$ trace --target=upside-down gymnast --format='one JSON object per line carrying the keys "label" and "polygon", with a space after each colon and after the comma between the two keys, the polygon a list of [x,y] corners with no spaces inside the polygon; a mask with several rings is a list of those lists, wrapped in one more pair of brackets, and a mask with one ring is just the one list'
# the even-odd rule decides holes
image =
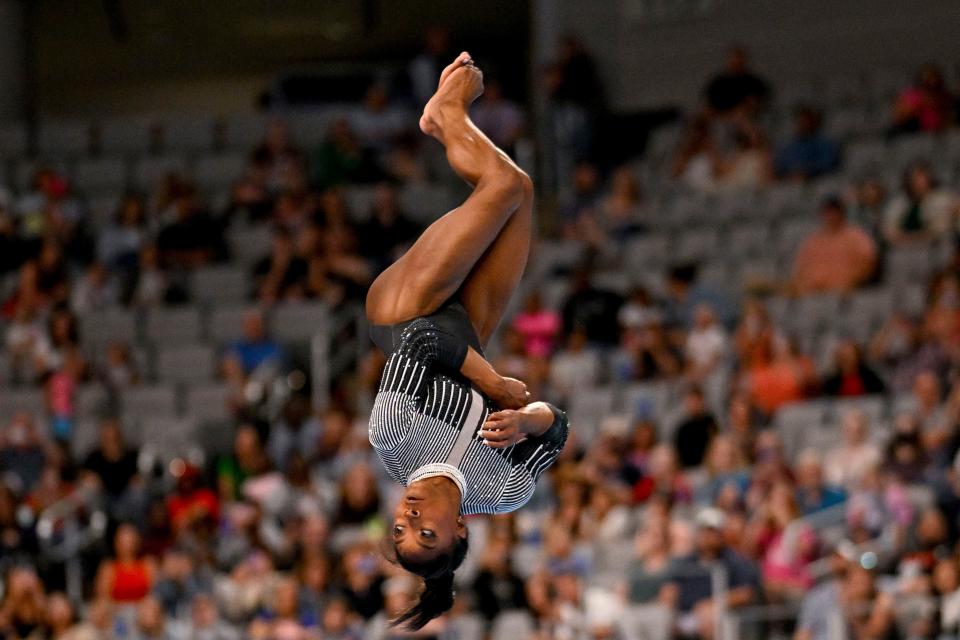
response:
{"label": "upside-down gymnast", "polygon": [[567,438],[566,414],[546,402],[531,402],[524,383],[499,375],[483,357],[483,349],[498,323],[526,265],[532,230],[533,191],[530,179],[469,120],[467,108],[483,91],[482,75],[465,51],[442,72],[437,92],[425,107],[419,127],[444,145],[451,168],[474,188],[465,202],[430,225],[411,248],[372,283],[365,305],[373,341],[389,356],[370,417],[369,438],[391,477],[407,488],[395,510],[390,535],[398,564],[425,580],[419,602],[393,622],[417,630],[452,607],[454,571],[466,556],[469,536],[462,515],[504,513],[518,509],[528,501],[541,474],[555,461]]}

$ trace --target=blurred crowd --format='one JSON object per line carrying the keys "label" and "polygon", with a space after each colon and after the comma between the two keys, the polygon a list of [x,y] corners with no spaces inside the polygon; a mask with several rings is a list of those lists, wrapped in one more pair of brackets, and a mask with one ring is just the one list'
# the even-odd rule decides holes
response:
{"label": "blurred crowd", "polygon": [[[377,82],[350,116],[334,123],[320,148],[301,148],[280,119],[272,123],[222,209],[214,211],[185,175],[169,174],[149,193],[123,195],[111,224],[96,229],[81,194],[53,169],[40,169],[27,193],[0,192],[0,271],[9,287],[0,309],[4,328],[4,384],[43,388],[45,413],[5,416],[0,439],[0,568],[3,572],[0,635],[10,638],[223,639],[394,638],[387,621],[406,607],[420,585],[382,554],[395,492],[367,443],[364,399],[376,389],[384,356],[372,350],[333,389],[333,403],[320,410],[297,388],[269,411],[250,404],[250,381],[282,379],[296,367],[285,345],[269,336],[261,311],[279,302],[321,300],[335,307],[362,301],[367,284],[417,237],[421,227],[399,206],[401,186],[449,179],[441,157],[416,130],[416,116],[441,66],[452,56],[445,33],[436,30],[409,69],[409,92],[401,98]],[[931,278],[921,314],[893,314],[867,341],[840,339],[826,359],[802,349],[759,297],[738,298],[703,281],[695,264],[673,265],[656,290],[637,285],[626,296],[594,282],[597,265],[614,265],[626,242],[657,227],[655,202],[628,165],[603,172],[591,156],[592,126],[603,110],[602,88],[588,52],[571,38],[547,74],[552,124],[568,136],[553,143],[555,168],[570,190],[560,198],[554,235],[577,245],[587,257],[570,272],[558,305],[533,287],[488,353],[498,372],[524,380],[535,396],[568,408],[587,390],[655,382],[676,390],[668,408],[646,400],[596,419],[597,429],[579,431],[575,420],[567,448],[528,506],[518,514],[469,518],[473,550],[459,573],[456,609],[422,630],[421,637],[466,638],[471,631],[504,630],[509,613],[524,609],[522,630],[534,638],[618,638],[627,609],[667,613],[669,634],[714,638],[721,613],[772,604],[789,607],[793,617],[765,622],[761,634],[826,640],[838,623],[856,638],[937,637],[960,629],[960,376],[960,256]],[[162,465],[128,437],[115,411],[105,416],[94,448],[76,452],[70,443],[78,385],[99,380],[116,400],[145,377],[129,343],[112,342],[93,354],[83,344],[78,316],[117,305],[139,310],[190,302],[189,275],[200,266],[232,261],[223,231],[238,223],[270,226],[273,245],[249,273],[251,307],[238,342],[221,345],[219,374],[232,388],[233,446],[221,455],[182,456]],[[669,169],[675,187],[701,192],[762,189],[773,182],[814,180],[841,168],[844,148],[822,129],[822,114],[810,104],[797,110],[795,134],[773,146],[761,123],[773,89],[750,65],[746,51],[735,49],[723,70],[709,81]],[[893,248],[956,242],[960,210],[957,182],[941,185],[928,164],[915,163],[896,193],[870,179],[809,206],[820,226],[804,240],[775,290],[786,295],[841,294],[885,281],[884,255]],[[892,105],[888,135],[944,131],[957,123],[957,99],[936,67],[925,67]],[[779,410],[817,397],[853,401],[830,424],[839,446],[790,452],[775,426]],[[473,113],[478,125],[507,151],[528,135],[525,112],[492,80]],[[371,209],[362,224],[352,215],[344,189],[358,184],[374,186]],[[880,396],[899,400],[891,414],[878,415],[854,402]]]}

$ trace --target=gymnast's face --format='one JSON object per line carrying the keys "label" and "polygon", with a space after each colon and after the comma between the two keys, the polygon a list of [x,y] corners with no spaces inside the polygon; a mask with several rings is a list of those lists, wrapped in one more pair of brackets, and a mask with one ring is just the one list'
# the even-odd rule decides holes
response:
{"label": "gymnast's face", "polygon": [[459,500],[451,500],[448,492],[441,491],[433,484],[427,481],[413,483],[407,488],[395,510],[391,536],[397,553],[407,560],[424,562],[447,553],[453,548],[457,538],[466,538],[467,530],[459,513],[460,509]]}

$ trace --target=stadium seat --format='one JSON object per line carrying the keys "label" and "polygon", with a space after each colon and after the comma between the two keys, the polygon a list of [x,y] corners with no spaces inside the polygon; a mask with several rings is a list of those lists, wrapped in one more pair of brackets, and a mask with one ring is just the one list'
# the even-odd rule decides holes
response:
{"label": "stadium seat", "polygon": [[207,315],[206,334],[209,339],[220,345],[237,340],[243,337],[243,318],[249,308],[244,306],[232,306],[222,307],[218,306]]}
{"label": "stadium seat", "polygon": [[0,416],[4,416],[4,420],[8,421],[13,414],[20,412],[30,413],[35,418],[42,418],[46,413],[44,395],[42,389],[30,388],[21,389],[0,389]]}
{"label": "stadium seat", "polygon": [[322,303],[287,303],[276,307],[271,315],[270,322],[270,332],[274,338],[283,342],[307,342],[320,332],[325,331],[329,313],[328,307]]}
{"label": "stadium seat", "polygon": [[110,342],[117,341],[132,343],[136,337],[136,318],[132,312],[118,308],[86,313],[79,318],[81,343],[93,349],[99,349]]}
{"label": "stadium seat", "polygon": [[151,151],[154,142],[152,131],[156,125],[154,119],[149,117],[129,117],[127,118],[114,118],[108,119],[98,125],[99,133],[99,147],[101,152],[105,154],[145,154]]}
{"label": "stadium seat", "polygon": [[230,116],[225,122],[225,140],[228,147],[234,149],[242,149],[246,150],[254,148],[263,140],[270,117],[263,114],[245,113]]}
{"label": "stadium seat", "polygon": [[534,621],[530,613],[525,610],[516,610],[514,611],[507,611],[499,614],[492,624],[491,640],[517,640],[529,637],[535,629]]}
{"label": "stadium seat", "polygon": [[190,417],[183,418],[158,416],[143,416],[140,421],[141,444],[158,446],[167,456],[173,457],[178,454],[183,455],[188,447],[198,445],[200,433],[196,420]]}
{"label": "stadium seat", "polygon": [[229,389],[225,384],[207,384],[192,387],[187,390],[186,397],[186,414],[194,417],[202,424],[208,423],[225,422],[230,420],[232,416],[228,407]]}
{"label": "stadium seat", "polygon": [[231,266],[215,266],[198,269],[192,273],[190,286],[193,300],[200,304],[214,306],[241,302],[246,299],[248,290],[248,274],[242,269]]}
{"label": "stadium seat", "polygon": [[153,343],[163,345],[190,343],[195,342],[200,338],[202,325],[200,313],[197,308],[190,306],[182,307],[152,309],[146,317],[145,337]]}
{"label": "stadium seat", "polygon": [[81,385],[77,390],[75,405],[77,417],[94,419],[101,417],[105,414],[108,402],[108,395],[105,388],[101,385],[97,383]]}
{"label": "stadium seat", "polygon": [[187,174],[188,164],[184,156],[174,155],[156,157],[146,157],[137,162],[133,170],[132,181],[137,188],[143,191],[149,191],[155,189],[166,175],[172,173]]}
{"label": "stadium seat", "polygon": [[198,157],[193,169],[192,175],[198,186],[205,191],[210,191],[227,188],[240,179],[244,174],[248,161],[247,155],[240,153],[225,153],[216,155]]}
{"label": "stadium seat", "polygon": [[113,157],[84,160],[77,163],[73,176],[76,187],[86,193],[118,193],[123,191],[127,183],[127,168],[125,163],[121,158]]}
{"label": "stadium seat", "polygon": [[26,155],[28,144],[28,137],[26,125],[22,123],[8,123],[0,124],[0,160],[5,160],[20,157]]}
{"label": "stadium seat", "polygon": [[788,459],[795,457],[803,448],[803,439],[805,432],[817,429],[824,423],[826,415],[826,405],[819,401],[811,401],[791,404],[781,407],[774,416],[774,426],[781,439]]}
{"label": "stadium seat", "polygon": [[211,116],[205,115],[188,115],[165,118],[161,126],[164,148],[168,152],[178,153],[207,152],[213,150],[215,123]]}
{"label": "stadium seat", "polygon": [[250,265],[267,256],[270,252],[273,235],[269,225],[255,225],[253,226],[235,226],[228,231],[228,242],[232,256],[242,265]]}
{"label": "stadium seat", "polygon": [[619,621],[618,627],[623,640],[669,640],[672,636],[673,614],[668,608],[655,604],[653,605],[635,605],[628,608],[623,614]]}
{"label": "stadium seat", "polygon": [[137,386],[126,389],[121,397],[121,410],[124,421],[131,420],[137,422],[146,417],[172,417],[178,414],[177,394],[171,385],[156,385],[154,386]]}
{"label": "stadium seat", "polygon": [[413,220],[425,225],[439,218],[459,204],[453,200],[452,195],[448,189],[442,186],[425,184],[411,184],[404,187],[399,194],[399,202],[402,210],[406,212]]}
{"label": "stadium seat", "polygon": [[194,344],[172,347],[163,347],[158,350],[156,361],[156,378],[162,382],[169,383],[197,383],[211,380],[214,376],[216,371],[216,360],[213,348],[202,344]]}

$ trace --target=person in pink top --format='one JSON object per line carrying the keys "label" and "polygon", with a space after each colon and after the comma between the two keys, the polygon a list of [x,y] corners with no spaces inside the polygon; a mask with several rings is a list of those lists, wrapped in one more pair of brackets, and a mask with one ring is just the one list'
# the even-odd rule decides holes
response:
{"label": "person in pink top", "polygon": [[539,293],[535,292],[525,298],[523,311],[516,316],[513,323],[513,327],[522,336],[526,353],[529,356],[545,358],[551,354],[562,325],[562,320],[559,314],[555,311],[544,307]]}
{"label": "person in pink top", "polygon": [[949,126],[953,107],[953,97],[947,87],[940,69],[934,65],[924,65],[918,72],[917,81],[898,95],[894,110],[893,133],[932,132],[940,131]]}
{"label": "person in pink top", "polygon": [[821,207],[821,226],[803,241],[795,258],[791,283],[793,292],[799,296],[817,293],[846,293],[865,283],[875,271],[877,256],[877,248],[873,239],[862,229],[847,222],[844,202],[836,198],[828,198]]}

